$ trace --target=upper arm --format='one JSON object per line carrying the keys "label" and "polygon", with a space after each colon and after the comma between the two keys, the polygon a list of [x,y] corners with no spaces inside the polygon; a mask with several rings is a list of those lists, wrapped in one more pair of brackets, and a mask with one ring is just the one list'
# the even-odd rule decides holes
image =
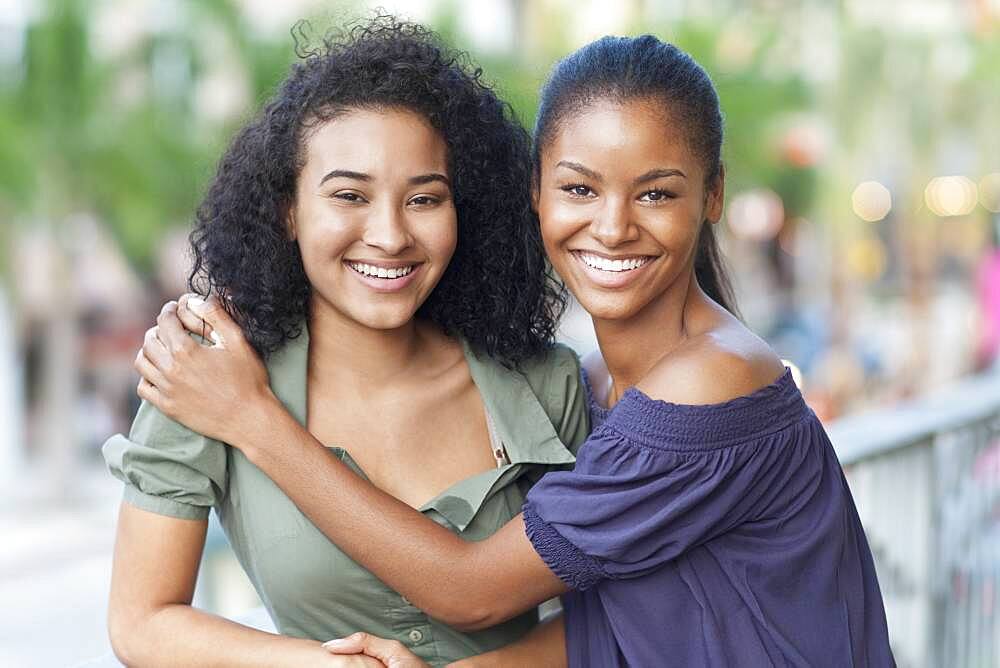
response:
{"label": "upper arm", "polygon": [[704,339],[682,350],[666,355],[637,386],[650,398],[676,404],[697,405],[717,404],[748,395],[775,382],[784,372],[784,366],[778,357],[760,339],[733,342],[706,337]]}
{"label": "upper arm", "polygon": [[116,651],[134,639],[140,622],[165,605],[191,603],[206,533],[208,509],[219,501],[227,485],[227,459],[224,446],[191,431],[168,418],[151,405],[143,402],[128,436],[114,435],[104,444],[103,453],[111,473],[125,483],[124,501],[120,510],[114,556],[109,611],[109,631]]}
{"label": "upper arm", "polygon": [[109,626],[114,643],[139,620],[168,604],[191,604],[207,529],[207,521],[174,518],[146,511],[127,503],[121,503],[114,554],[109,612]]}
{"label": "upper arm", "polygon": [[212,505],[216,505],[224,495],[228,482],[227,448],[218,442],[191,431],[163,414],[149,403],[143,401],[127,437],[121,434],[114,435],[103,445],[103,455],[112,474],[126,484],[125,500],[134,506],[155,513],[181,519],[205,520]]}

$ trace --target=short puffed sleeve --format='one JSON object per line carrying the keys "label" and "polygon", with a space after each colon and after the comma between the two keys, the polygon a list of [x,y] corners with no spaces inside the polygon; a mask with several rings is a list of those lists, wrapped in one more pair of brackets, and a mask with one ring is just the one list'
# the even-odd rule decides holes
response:
{"label": "short puffed sleeve", "polygon": [[149,403],[143,401],[127,437],[117,433],[104,444],[102,452],[111,473],[125,483],[124,500],[131,505],[155,513],[182,519],[206,519],[210,508],[219,504],[227,490],[227,454],[225,445],[196,433],[167,417]]}

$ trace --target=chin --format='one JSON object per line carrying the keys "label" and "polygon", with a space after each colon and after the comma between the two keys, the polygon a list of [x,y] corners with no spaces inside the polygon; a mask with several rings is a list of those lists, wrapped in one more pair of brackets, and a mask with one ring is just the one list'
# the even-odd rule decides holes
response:
{"label": "chin", "polygon": [[378,330],[391,330],[398,329],[408,324],[413,320],[415,313],[407,310],[405,313],[382,313],[366,314],[355,319],[361,324],[371,329]]}
{"label": "chin", "polygon": [[592,318],[603,320],[622,320],[633,317],[642,307],[627,295],[617,294],[597,294],[592,293],[576,295],[577,300]]}

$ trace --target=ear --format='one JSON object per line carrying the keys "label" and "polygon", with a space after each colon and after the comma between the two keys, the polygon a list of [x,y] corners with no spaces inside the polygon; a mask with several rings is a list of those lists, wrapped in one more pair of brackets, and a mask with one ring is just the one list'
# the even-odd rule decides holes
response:
{"label": "ear", "polygon": [[540,177],[538,169],[533,169],[530,187],[531,197],[531,207],[533,212],[537,215],[540,195]]}
{"label": "ear", "polygon": [[297,238],[297,233],[295,213],[295,208],[294,204],[290,204],[287,209],[287,213],[285,217],[285,221],[286,231],[290,240],[295,241]]}
{"label": "ear", "polygon": [[720,163],[718,173],[712,182],[706,194],[706,200],[705,219],[711,223],[718,223],[721,219],[724,206],[725,176],[725,165]]}

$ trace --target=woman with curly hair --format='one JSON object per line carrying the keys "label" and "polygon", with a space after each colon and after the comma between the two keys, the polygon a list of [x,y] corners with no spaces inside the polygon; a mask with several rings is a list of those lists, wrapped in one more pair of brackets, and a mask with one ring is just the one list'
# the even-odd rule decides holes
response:
{"label": "woman with curly hair", "polygon": [[[486,538],[518,514],[528,488],[547,470],[569,466],[589,427],[576,358],[551,342],[562,295],[549,277],[529,196],[531,160],[528,136],[474,68],[420,27],[379,16],[301,58],[264,110],[234,137],[199,209],[191,238],[195,261],[192,282],[203,294],[221,295],[242,332],[224,345],[245,346],[267,361],[243,369],[250,386],[280,402],[324,447],[324,454],[466,541]],[[138,388],[144,401],[128,436],[113,436],[103,451],[112,473],[125,482],[114,560],[109,626],[114,652],[128,665],[367,665],[368,657],[335,657],[319,641],[361,630],[401,642],[434,666],[500,648],[517,640],[563,651],[543,633],[529,633],[538,620],[537,609],[477,631],[451,627],[421,611],[343,553],[318,530],[252,459],[203,429],[188,430],[170,419],[174,405],[167,394],[209,390],[233,398],[232,427],[252,416],[239,400],[245,390],[220,375],[197,389],[170,382],[161,372],[193,358],[205,342],[188,336],[174,315],[191,302],[169,303],[135,363],[146,377]],[[263,633],[198,610],[190,606],[210,508],[215,509],[231,544],[282,635]],[[347,503],[329,511],[379,522],[366,508]],[[300,484],[318,490],[324,482],[306,470]]]}
{"label": "woman with curly hair", "polygon": [[[564,593],[566,651],[573,666],[893,666],[885,616],[871,553],[840,466],[825,432],[776,354],[737,319],[711,228],[721,218],[725,175],[721,161],[722,117],[716,92],[706,72],[680,49],[649,36],[602,38],[560,61],[543,90],[536,130],[534,196],[548,258],[594,321],[601,353],[587,363],[594,431],[579,450],[573,471],[548,472],[530,491],[522,514],[487,539],[469,543],[435,525],[334,462],[325,460],[315,441],[254,385],[231,370],[258,367],[231,321],[217,307],[200,310],[226,343],[172,367],[166,378],[196,387],[206,365],[230,387],[252,390],[245,400],[253,417],[236,427],[216,422],[233,404],[203,392],[186,393],[172,409],[178,420],[218,433],[256,461],[339,546],[430,614],[462,628],[485,628]],[[402,649],[357,635],[329,645],[333,651],[398,657]],[[349,501],[367,510],[354,516],[328,511]],[[305,470],[315,471],[323,486],[310,490],[300,483]],[[186,327],[198,327],[198,319],[181,312]]]}

